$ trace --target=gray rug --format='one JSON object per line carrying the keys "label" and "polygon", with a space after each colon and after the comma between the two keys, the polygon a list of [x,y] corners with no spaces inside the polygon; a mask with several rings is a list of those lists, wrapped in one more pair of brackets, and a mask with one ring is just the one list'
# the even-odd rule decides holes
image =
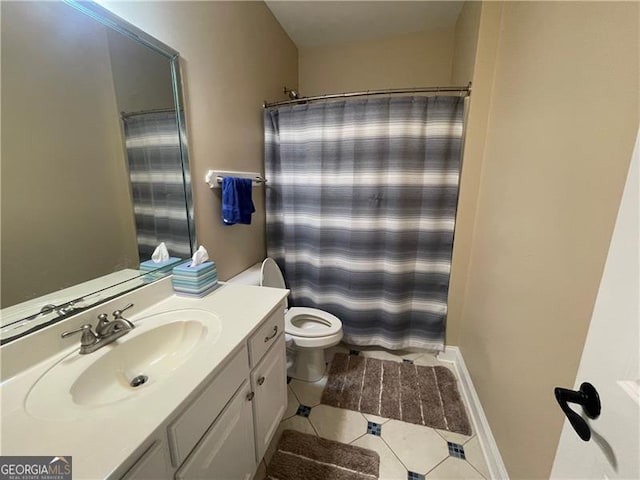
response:
{"label": "gray rug", "polygon": [[455,376],[448,368],[439,366],[429,367],[340,353],[336,353],[332,362],[327,383],[322,395],[321,403],[332,406],[361,412],[463,434],[471,436],[471,427],[457,387]]}
{"label": "gray rug", "polygon": [[377,480],[379,472],[379,457],[376,452],[366,449],[333,441],[291,430],[284,430],[275,452],[267,468],[267,479],[274,480]]}

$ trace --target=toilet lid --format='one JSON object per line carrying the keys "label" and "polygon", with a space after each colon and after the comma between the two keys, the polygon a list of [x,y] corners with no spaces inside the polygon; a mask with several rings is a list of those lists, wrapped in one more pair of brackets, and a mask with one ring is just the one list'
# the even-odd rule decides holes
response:
{"label": "toilet lid", "polygon": [[342,327],[341,321],[335,316],[325,311],[317,309],[304,307],[293,307],[286,312],[285,317],[285,333],[300,337],[321,337],[333,335],[341,331]]}
{"label": "toilet lid", "polygon": [[[284,277],[276,262],[272,258],[268,257],[262,263],[260,279],[260,286],[284,289],[286,288]],[[285,308],[288,308],[288,303],[285,298]]]}

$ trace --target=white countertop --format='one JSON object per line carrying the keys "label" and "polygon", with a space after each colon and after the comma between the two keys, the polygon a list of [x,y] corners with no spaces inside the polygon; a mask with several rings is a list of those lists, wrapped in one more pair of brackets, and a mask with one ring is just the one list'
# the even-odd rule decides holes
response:
{"label": "white countertop", "polygon": [[[22,455],[73,456],[73,478],[78,479],[91,479],[106,478],[125,462],[207,377],[213,376],[224,362],[250,335],[262,320],[266,318],[288,294],[287,290],[231,284],[227,284],[200,300],[173,295],[133,315],[129,319],[134,322],[149,315],[179,309],[200,309],[210,311],[220,318],[222,328],[213,348],[201,348],[194,352],[187,367],[156,385],[146,393],[105,407],[97,407],[89,414],[73,420],[46,420],[35,418],[26,411],[25,404],[30,389],[43,374],[67,356],[77,355],[78,343],[2,382],[0,389],[1,400],[1,435],[0,454],[5,455]],[[89,355],[98,356],[114,347],[109,345]],[[125,336],[116,342],[127,340]]]}

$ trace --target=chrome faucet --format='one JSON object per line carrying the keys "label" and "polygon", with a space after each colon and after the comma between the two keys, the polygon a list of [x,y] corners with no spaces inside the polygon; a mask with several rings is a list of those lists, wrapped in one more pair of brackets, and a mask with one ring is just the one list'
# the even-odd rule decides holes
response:
{"label": "chrome faucet", "polygon": [[96,327],[96,334],[100,337],[108,336],[123,329],[128,331],[136,327],[128,320],[121,316],[123,312],[133,307],[133,302],[121,309],[114,311],[112,314],[114,318],[112,321],[108,321],[108,316],[105,312],[98,316],[98,323]]}
{"label": "chrome faucet", "polygon": [[123,308],[112,313],[114,319],[109,321],[107,313],[99,314],[98,321],[94,332],[91,324],[84,324],[79,329],[63,332],[60,337],[64,338],[77,333],[82,333],[81,340],[80,354],[86,354],[94,352],[102,347],[111,343],[117,339],[130,332],[136,326],[121,315],[124,311],[134,306],[134,304],[129,304]]}

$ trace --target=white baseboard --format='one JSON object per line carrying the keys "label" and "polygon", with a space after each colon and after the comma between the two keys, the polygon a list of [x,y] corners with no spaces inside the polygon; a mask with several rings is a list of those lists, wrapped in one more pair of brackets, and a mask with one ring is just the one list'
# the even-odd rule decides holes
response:
{"label": "white baseboard", "polygon": [[491,475],[492,479],[500,479],[509,480],[508,474],[499,451],[483,409],[460,350],[458,346],[446,346],[445,351],[438,354],[439,361],[449,362],[453,364],[459,379],[461,388],[461,393],[469,406],[472,423],[482,448],[489,471]]}

